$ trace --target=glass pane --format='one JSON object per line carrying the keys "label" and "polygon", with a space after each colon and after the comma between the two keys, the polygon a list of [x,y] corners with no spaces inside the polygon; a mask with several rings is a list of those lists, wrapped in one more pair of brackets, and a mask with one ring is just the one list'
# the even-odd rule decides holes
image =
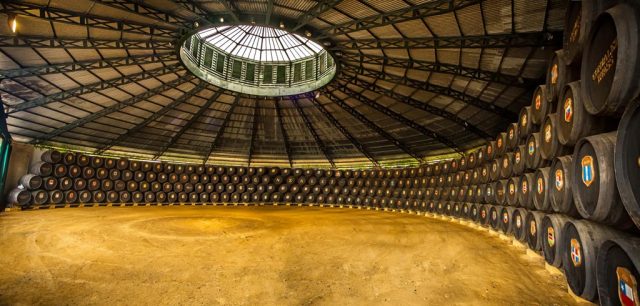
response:
{"label": "glass pane", "polygon": [[301,63],[298,63],[294,64],[294,74],[293,81],[296,82],[300,82],[301,80],[302,69],[302,65]]}
{"label": "glass pane", "polygon": [[213,49],[206,47],[205,48],[204,62],[203,64],[206,68],[210,68],[212,66],[213,54]]}
{"label": "glass pane", "polygon": [[276,81],[278,84],[282,84],[286,83],[286,66],[277,66],[277,77]]}
{"label": "glass pane", "polygon": [[238,80],[241,76],[242,70],[242,62],[235,60],[233,62],[232,73],[232,77],[234,78],[238,78]]}
{"label": "glass pane", "polygon": [[221,74],[224,73],[225,60],[225,56],[223,54],[217,53],[216,67],[216,71]]}
{"label": "glass pane", "polygon": [[263,75],[264,75],[263,79],[263,83],[269,84],[273,83],[273,66],[269,65],[265,65],[264,68]]}
{"label": "glass pane", "polygon": [[193,45],[192,55],[196,58],[197,58],[199,50],[199,42],[201,41],[197,40],[194,40],[194,45],[193,43],[194,47]]}
{"label": "glass pane", "polygon": [[192,37],[193,36],[189,36],[187,40],[186,40],[184,44],[186,49],[189,50],[191,49]]}
{"label": "glass pane", "polygon": [[305,62],[305,80],[309,80],[314,78],[313,75],[313,60],[310,60]]}
{"label": "glass pane", "polygon": [[320,57],[319,68],[320,74],[324,73],[326,69],[326,53],[322,53]]}
{"label": "glass pane", "polygon": [[253,82],[255,79],[255,64],[249,63],[247,63],[246,70],[246,81],[248,81]]}

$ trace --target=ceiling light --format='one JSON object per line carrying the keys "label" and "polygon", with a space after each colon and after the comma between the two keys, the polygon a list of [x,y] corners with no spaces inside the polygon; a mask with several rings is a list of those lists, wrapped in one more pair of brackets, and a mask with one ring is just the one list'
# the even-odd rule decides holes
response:
{"label": "ceiling light", "polygon": [[220,17],[219,21],[222,23],[224,22],[224,17]]}
{"label": "ceiling light", "polygon": [[8,22],[9,27],[13,33],[16,33],[17,29],[17,19],[16,15],[9,15]]}
{"label": "ceiling light", "polygon": [[285,28],[285,24],[281,21],[279,25],[280,28],[284,29]]}
{"label": "ceiling light", "polygon": [[312,33],[310,31],[306,30],[305,33],[306,38],[307,37],[311,37],[312,35]]}
{"label": "ceiling light", "polygon": [[199,23],[197,22],[198,21],[194,22],[194,27],[197,28],[199,27]]}

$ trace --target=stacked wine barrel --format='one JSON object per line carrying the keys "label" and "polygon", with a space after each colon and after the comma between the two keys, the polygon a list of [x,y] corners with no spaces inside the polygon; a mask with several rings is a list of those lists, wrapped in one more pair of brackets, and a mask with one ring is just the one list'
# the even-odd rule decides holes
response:
{"label": "stacked wine barrel", "polygon": [[640,87],[637,83],[640,75],[639,9],[634,1],[583,0],[570,2],[567,12],[563,49],[556,52],[549,65],[546,83],[535,89],[531,104],[520,111],[518,120],[486,145],[459,158],[405,169],[347,170],[298,169],[269,167],[242,167],[178,164],[106,158],[71,152],[47,151],[11,194],[9,201],[24,207],[42,207],[121,204],[126,205],[170,205],[176,203],[211,204],[220,203],[326,205],[346,205],[432,213],[466,219],[515,237],[534,251],[541,253],[549,264],[563,269],[571,290],[577,295],[594,302],[599,297],[603,305],[637,305],[640,262],[640,241],[637,236],[640,222]]}

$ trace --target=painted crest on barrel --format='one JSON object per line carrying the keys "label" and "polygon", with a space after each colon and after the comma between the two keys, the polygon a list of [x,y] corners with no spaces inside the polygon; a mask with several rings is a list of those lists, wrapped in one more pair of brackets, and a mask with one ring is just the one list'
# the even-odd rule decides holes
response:
{"label": "painted crest on barrel", "polygon": [[527,123],[528,120],[527,115],[528,114],[524,113],[521,118],[521,127],[526,127],[526,126],[528,122]]}
{"label": "painted crest on barrel", "polygon": [[551,124],[546,124],[545,127],[544,135],[545,142],[550,143],[552,139],[552,133]]}
{"label": "painted crest on barrel", "polygon": [[516,217],[516,227],[519,228],[520,228],[522,224],[521,221],[521,217],[522,216],[518,215]]}
{"label": "painted crest on barrel", "polygon": [[530,141],[528,147],[528,152],[530,156],[534,155],[535,151],[535,145],[534,141]]}
{"label": "painted crest on barrel", "polygon": [[531,220],[530,225],[530,232],[532,236],[535,236],[537,231],[537,228],[535,220]]}
{"label": "painted crest on barrel", "polygon": [[513,183],[511,182],[509,185],[509,194],[511,195],[515,194],[515,187]]}
{"label": "painted crest on barrel", "polygon": [[558,71],[558,64],[556,63],[554,63],[551,70],[551,82],[552,84],[556,84],[558,79],[559,72]]}
{"label": "painted crest on barrel", "polygon": [[586,185],[584,186],[590,187],[593,182],[594,182],[595,178],[595,170],[594,161],[592,157],[593,156],[587,155],[582,158],[581,162],[582,176],[582,182]]}
{"label": "painted crest on barrel", "polygon": [[491,217],[492,220],[496,220],[497,218],[497,213],[495,210],[493,212],[492,210]]}
{"label": "painted crest on barrel", "polygon": [[528,184],[526,180],[523,180],[522,183],[522,190],[524,194],[527,194],[528,192]]}
{"label": "painted crest on barrel", "polygon": [[555,233],[553,227],[549,226],[547,229],[547,241],[549,246],[552,247],[555,245]]}
{"label": "painted crest on barrel", "polygon": [[563,187],[564,183],[563,176],[563,172],[561,169],[557,169],[555,173],[555,188],[559,191],[561,191]]}
{"label": "painted crest on barrel", "polygon": [[497,147],[500,148],[502,147],[502,143],[503,143],[501,136],[497,141]]}
{"label": "painted crest on barrel", "polygon": [[503,223],[507,224],[509,221],[508,214],[509,213],[505,212],[503,214]]}
{"label": "painted crest on barrel", "polygon": [[520,163],[521,157],[521,155],[519,151],[514,154],[515,160],[516,163]]}
{"label": "painted crest on barrel", "polygon": [[540,94],[537,94],[535,98],[535,108],[536,110],[540,110],[541,106],[541,102],[542,98]]}
{"label": "painted crest on barrel", "polygon": [[490,145],[488,145],[486,151],[487,149],[487,153],[490,154],[492,153],[492,146]]}
{"label": "painted crest on barrel", "polygon": [[572,102],[572,98],[569,97],[565,100],[564,105],[564,118],[565,122],[570,122],[572,121],[573,111]]}
{"label": "painted crest on barrel", "polygon": [[483,219],[486,218],[486,210],[484,209],[482,209],[480,214]]}
{"label": "painted crest on barrel", "polygon": [[632,273],[627,268],[623,267],[616,267],[616,273],[618,281],[618,295],[621,305],[626,306],[636,306],[640,304],[638,294],[637,281]]}
{"label": "painted crest on barrel", "polygon": [[537,181],[537,192],[540,194],[542,194],[544,190],[544,182],[542,178],[538,178]]}
{"label": "painted crest on barrel", "polygon": [[503,166],[504,168],[508,167],[509,161],[507,156],[505,154],[505,157],[503,159]]}
{"label": "painted crest on barrel", "polygon": [[514,137],[514,132],[513,128],[510,128],[509,131],[509,139],[513,139]]}
{"label": "painted crest on barrel", "polygon": [[582,255],[580,243],[575,239],[571,239],[570,242],[570,254],[572,262],[575,268],[576,267],[580,267],[582,264]]}

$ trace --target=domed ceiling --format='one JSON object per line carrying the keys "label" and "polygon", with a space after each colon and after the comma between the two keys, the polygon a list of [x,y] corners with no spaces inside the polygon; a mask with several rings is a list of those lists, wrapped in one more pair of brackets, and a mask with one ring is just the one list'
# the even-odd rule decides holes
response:
{"label": "domed ceiling", "polygon": [[[459,154],[484,143],[516,119],[518,110],[528,103],[535,85],[541,83],[551,52],[560,45],[566,1],[548,0],[342,0],[332,1],[286,0],[220,1],[210,0],[12,0],[0,2],[0,92],[10,131],[15,141],[87,151],[107,155],[127,155],[145,159],[174,160],[221,164],[335,167],[362,167],[420,163],[439,156]],[[212,85],[191,73],[180,60],[179,51],[187,37],[205,29],[235,24],[266,25],[306,37],[324,47],[336,61],[337,71],[332,81],[320,89],[293,96],[267,97],[242,94]]]}

